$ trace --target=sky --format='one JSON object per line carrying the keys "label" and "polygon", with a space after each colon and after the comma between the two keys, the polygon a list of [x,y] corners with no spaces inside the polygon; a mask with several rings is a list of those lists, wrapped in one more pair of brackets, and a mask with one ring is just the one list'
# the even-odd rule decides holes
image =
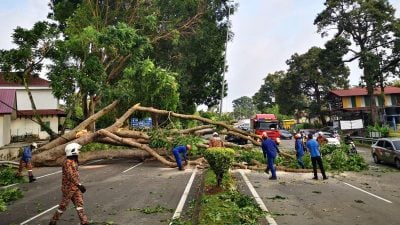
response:
{"label": "sky", "polygon": [[[287,69],[286,60],[295,53],[302,54],[313,46],[322,47],[329,38],[322,38],[317,32],[317,28],[313,22],[318,13],[324,9],[324,0],[231,0],[239,5],[236,13],[229,18],[232,25],[231,30],[234,34],[233,39],[228,43],[226,56],[228,69],[225,75],[228,85],[228,95],[223,100],[223,112],[233,111],[232,101],[243,96],[252,97],[260,88],[267,74]],[[45,19],[49,11],[48,0],[0,0],[0,26],[2,30],[0,37],[0,49],[8,49],[13,47],[11,35],[16,27],[31,28],[36,21]],[[357,62],[350,65],[351,71],[350,84],[357,85],[360,79],[360,72],[357,68]],[[388,0],[394,7],[400,10],[400,0]],[[395,15],[399,18],[399,11]]]}

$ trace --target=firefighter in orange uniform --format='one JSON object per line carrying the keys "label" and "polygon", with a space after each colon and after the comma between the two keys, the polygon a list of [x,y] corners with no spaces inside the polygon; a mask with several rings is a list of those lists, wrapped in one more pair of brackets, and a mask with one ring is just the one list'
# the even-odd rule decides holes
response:
{"label": "firefighter in orange uniform", "polygon": [[49,224],[50,225],[56,225],[62,213],[66,210],[68,205],[71,200],[76,208],[80,221],[81,225],[88,225],[89,223],[83,207],[83,197],[82,193],[86,192],[86,188],[80,183],[79,179],[78,164],[78,160],[79,150],[82,146],[76,143],[69,143],[65,148],[66,155],[67,157],[63,164],[62,169],[62,188],[61,186],[62,194],[62,199],[57,210],[54,214]]}
{"label": "firefighter in orange uniform", "polygon": [[216,132],[215,131],[209,141],[209,144],[208,144],[210,148],[213,147],[224,147],[224,143],[219,136],[220,135]]}

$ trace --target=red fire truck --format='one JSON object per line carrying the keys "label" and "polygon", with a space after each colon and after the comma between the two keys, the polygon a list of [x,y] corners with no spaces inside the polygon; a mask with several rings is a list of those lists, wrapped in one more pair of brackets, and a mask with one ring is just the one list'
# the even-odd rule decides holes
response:
{"label": "red fire truck", "polygon": [[256,114],[254,118],[251,119],[250,125],[253,132],[258,135],[261,136],[263,132],[266,132],[269,138],[273,139],[278,145],[280,142],[279,122],[277,118],[274,114]]}

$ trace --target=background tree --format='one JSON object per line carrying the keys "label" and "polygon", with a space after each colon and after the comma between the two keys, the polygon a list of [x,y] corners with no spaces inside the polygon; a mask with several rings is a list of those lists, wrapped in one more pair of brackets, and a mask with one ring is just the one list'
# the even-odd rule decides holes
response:
{"label": "background tree", "polygon": [[[122,55],[120,50],[115,54],[111,54],[106,47],[102,48],[101,43],[96,42],[96,32],[100,34],[109,26],[115,27],[118,22],[134,30],[138,36],[148,40],[151,48],[143,47],[145,51],[141,60],[150,59],[156,67],[165,68],[176,73],[175,78],[180,85],[179,91],[180,101],[179,110],[193,112],[198,104],[215,105],[220,95],[222,79],[224,43],[228,24],[226,20],[228,9],[227,1],[205,1],[201,0],[191,1],[124,1],[120,0],[112,1],[101,1],[89,0],[75,1],[68,5],[63,1],[53,0],[52,5],[53,12],[48,15],[65,25],[65,34],[66,40],[81,36],[81,46],[76,48],[79,54],[75,54],[67,59],[69,63],[73,58],[76,65],[81,66],[88,59],[85,53],[91,45],[92,57],[97,57],[97,62],[101,63],[104,72],[108,78],[107,83],[117,82],[123,75],[124,68],[132,67],[130,60],[141,61],[130,54]],[[89,104],[94,100],[99,100],[99,98],[82,97],[82,105]],[[87,106],[88,110],[86,117],[92,113]],[[81,31],[93,32],[85,34]],[[108,64],[103,63],[105,58]],[[131,52],[136,54],[136,50]]]}
{"label": "background tree", "polygon": [[280,83],[277,93],[277,101],[283,113],[287,114],[294,115],[297,119],[301,117],[303,111],[306,111],[309,117],[318,116],[323,125],[326,125],[325,115],[328,108],[327,106],[326,97],[329,91],[333,89],[348,87],[348,80],[349,70],[347,66],[343,63],[342,58],[348,51],[347,46],[350,44],[345,40],[341,38],[337,38],[325,43],[325,50],[314,46],[303,55],[294,54],[287,62],[289,66],[288,72],[284,78]]}
{"label": "background tree", "polygon": [[334,29],[336,30],[335,37],[341,37],[354,43],[354,47],[350,49],[351,53],[348,59],[343,61],[350,62],[357,59],[359,60],[359,67],[363,70],[363,74],[362,78],[367,88],[370,102],[372,121],[373,123],[377,122],[377,115],[375,101],[373,94],[375,87],[379,85],[383,88],[385,77],[398,68],[399,56],[396,52],[398,44],[398,37],[399,21],[394,17],[395,10],[387,0],[327,0],[325,3],[326,8],[316,17],[314,24],[318,26],[318,30],[324,36],[328,35],[327,31]]}
{"label": "background tree", "polygon": [[277,72],[270,74],[269,74],[263,79],[264,83],[262,84],[260,89],[256,92],[252,98],[253,102],[256,106],[257,110],[261,112],[266,112],[267,108],[268,108],[272,107],[275,102],[279,84],[285,75],[285,71],[277,71]]}
{"label": "background tree", "polygon": [[36,110],[36,105],[29,88],[30,80],[41,72],[43,65],[43,61],[50,53],[55,39],[58,38],[59,33],[56,25],[45,22],[36,22],[31,30],[18,27],[14,30],[13,36],[13,43],[17,45],[17,47],[9,50],[0,50],[0,69],[4,74],[6,80],[13,81],[23,84],[28,95],[36,121],[51,137],[57,134],[47,125],[42,121]]}
{"label": "background tree", "polygon": [[233,107],[233,113],[235,118],[238,119],[250,118],[253,117],[256,112],[256,109],[251,98],[246,96],[243,96],[239,98],[232,101]]}

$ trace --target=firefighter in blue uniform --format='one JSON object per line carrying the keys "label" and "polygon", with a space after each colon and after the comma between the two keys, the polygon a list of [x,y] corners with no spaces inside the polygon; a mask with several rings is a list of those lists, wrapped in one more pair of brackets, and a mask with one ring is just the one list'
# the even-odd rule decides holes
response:
{"label": "firefighter in blue uniform", "polygon": [[173,148],[172,152],[176,160],[177,165],[179,170],[184,170],[183,166],[182,165],[181,155],[181,153],[185,162],[185,166],[187,163],[187,156],[186,158],[187,151],[191,149],[191,146],[189,145],[181,145],[179,146],[175,146],[177,147]]}
{"label": "firefighter in blue uniform", "polygon": [[33,176],[32,168],[32,164],[31,162],[32,156],[32,152],[36,150],[38,146],[36,146],[38,145],[34,142],[29,145],[30,146],[25,146],[22,151],[22,156],[20,160],[18,172],[15,176],[20,177],[23,169],[26,168],[28,171],[29,183],[33,182],[37,179]]}
{"label": "firefighter in blue uniform", "polygon": [[267,161],[267,167],[266,171],[271,170],[272,176],[268,179],[273,180],[277,180],[276,171],[275,167],[274,166],[274,162],[277,155],[278,152],[279,154],[279,150],[276,144],[272,139],[268,138],[268,136],[266,132],[265,131],[262,135],[262,139],[263,139],[261,147],[262,147],[263,154]]}

